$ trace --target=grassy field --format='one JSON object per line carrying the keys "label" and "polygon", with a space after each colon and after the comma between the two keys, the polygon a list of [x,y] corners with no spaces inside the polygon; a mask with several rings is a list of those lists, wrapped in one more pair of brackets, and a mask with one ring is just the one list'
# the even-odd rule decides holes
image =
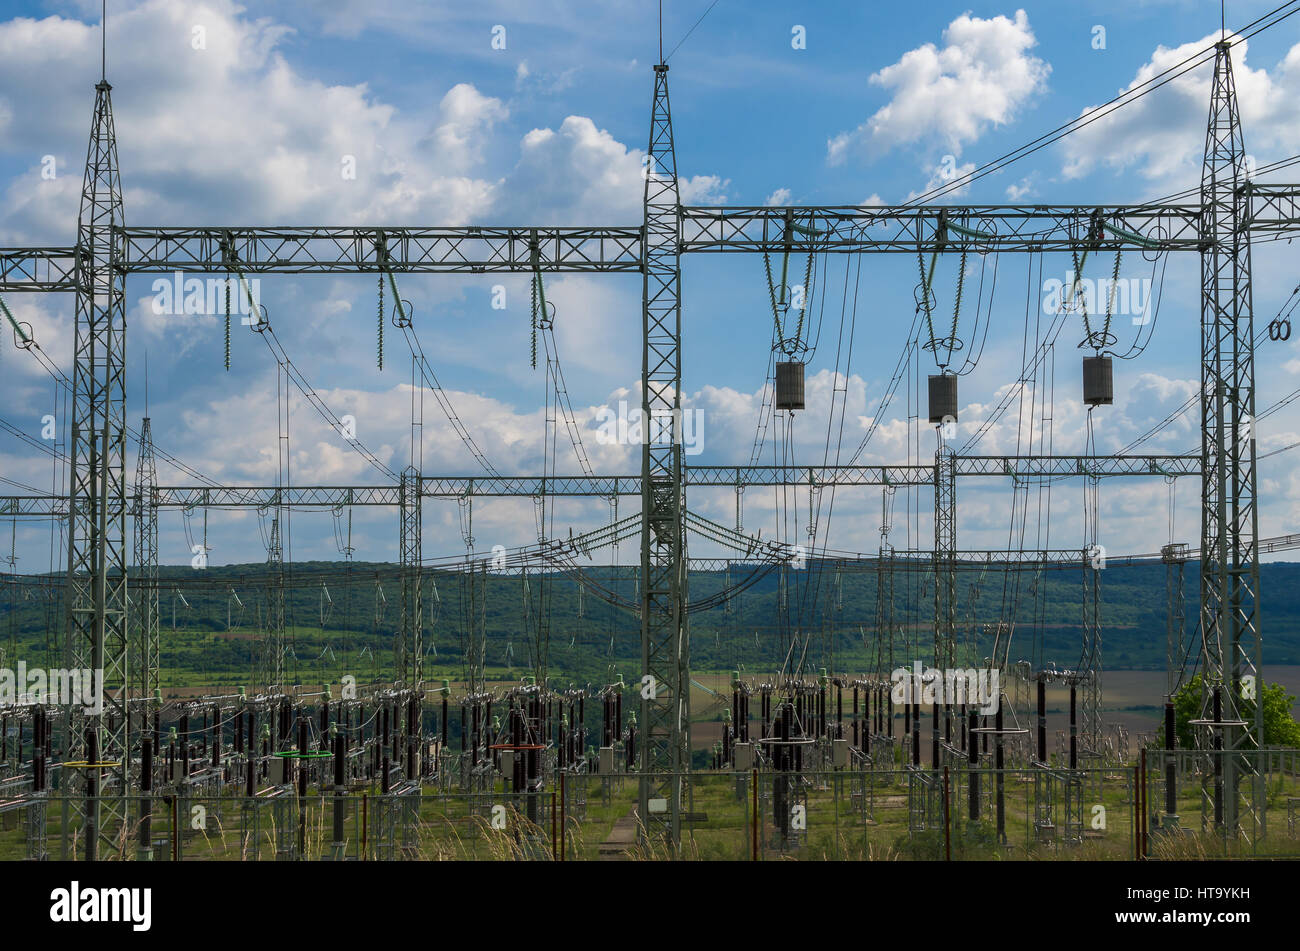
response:
{"label": "grassy field", "polygon": [[[1040,859],[1128,860],[1135,856],[1133,796],[1136,773],[1130,768],[1078,772],[1075,785],[1067,785],[1059,771],[1013,770],[1003,771],[1005,840],[995,834],[995,772],[980,771],[980,820],[970,820],[968,774],[954,766],[949,771],[946,798],[941,773],[886,769],[806,773],[790,783],[784,808],[802,807],[804,829],[779,830],[774,820],[777,785],[788,780],[768,771],[757,774],[757,824],[752,774],[694,772],[686,784],[681,858],[707,860],[840,860],[938,859],[971,860]],[[347,857],[453,860],[551,859],[557,855],[562,828],[566,860],[669,858],[664,847],[632,845],[637,788],[634,776],[567,776],[562,797],[557,787],[531,797],[511,795],[499,779],[472,792],[423,790],[418,797],[380,796],[376,787],[353,787],[347,795],[344,853]],[[210,789],[174,800],[154,799],[152,833],[160,861],[178,844],[184,860],[270,860],[296,843],[300,821],[306,859],[329,855],[334,800],[313,790],[300,805],[295,795],[243,797],[236,788]],[[1231,840],[1202,829],[1200,784],[1192,772],[1179,777],[1180,832],[1151,832],[1151,858],[1300,857],[1298,830],[1287,822],[1287,799],[1300,799],[1300,776],[1276,772],[1266,780],[1270,834],[1260,841],[1249,833]],[[0,824],[0,860],[17,860],[27,853],[20,812],[7,812]],[[48,802],[47,849],[57,859],[63,830],[60,801]],[[134,857],[142,799],[132,801],[128,853]],[[1067,829],[1066,796],[1075,798],[1080,825]],[[1164,805],[1157,776],[1150,776],[1149,800]],[[622,826],[623,841],[607,844]],[[172,829],[173,801],[179,830]]]}

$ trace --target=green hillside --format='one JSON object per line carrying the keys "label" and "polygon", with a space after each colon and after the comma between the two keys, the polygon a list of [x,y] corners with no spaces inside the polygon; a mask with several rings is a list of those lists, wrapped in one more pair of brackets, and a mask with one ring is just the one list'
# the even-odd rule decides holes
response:
{"label": "green hillside", "polygon": [[[636,613],[601,601],[599,590],[635,605],[638,588],[631,569],[587,568],[585,585],[561,575],[488,574],[474,596],[464,574],[428,570],[423,584],[425,665],[430,677],[462,677],[471,609],[485,635],[488,677],[513,678],[532,670],[541,616],[551,617],[542,633],[552,677],[559,682],[602,683],[612,667],[628,679],[640,674],[640,635]],[[733,568],[731,584],[748,586],[723,603],[691,614],[691,666],[698,670],[775,671],[787,654],[791,624],[808,633],[800,642],[805,668],[860,673],[876,667],[876,570],[837,573],[815,565],[786,573],[787,622],[780,610],[780,572]],[[400,619],[400,583],[395,565],[311,562],[287,568],[288,673],[295,681],[314,683],[350,674],[361,680],[391,677],[395,631]],[[175,687],[208,683],[245,684],[265,622],[266,572],[261,564],[206,568],[167,567],[160,570],[161,662],[163,685]],[[988,653],[987,624],[1016,619],[1010,659],[1075,666],[1080,655],[1082,579],[1079,570],[1010,573],[991,569],[958,571],[958,641],[969,658]],[[1166,660],[1166,570],[1163,565],[1115,566],[1100,573],[1104,666],[1108,669],[1163,669]],[[0,581],[0,641],[5,667],[24,659],[29,665],[60,666],[63,658],[62,579],[23,576]],[[1300,664],[1300,564],[1274,563],[1261,567],[1266,664]],[[897,572],[894,577],[895,665],[929,658],[932,641],[933,582],[926,572]],[[693,573],[690,580],[690,602],[705,602],[727,586],[723,573]],[[1195,629],[1197,590],[1196,564],[1186,566],[1187,631]]]}

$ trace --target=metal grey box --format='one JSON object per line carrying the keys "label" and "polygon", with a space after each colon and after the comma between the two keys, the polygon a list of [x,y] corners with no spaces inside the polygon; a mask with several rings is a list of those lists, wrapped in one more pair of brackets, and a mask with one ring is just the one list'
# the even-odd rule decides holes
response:
{"label": "metal grey box", "polygon": [[735,768],[738,770],[748,770],[753,768],[753,748],[751,743],[745,742],[735,743],[734,750]]}
{"label": "metal grey box", "polygon": [[268,781],[273,785],[285,785],[290,781],[289,764],[288,757],[276,756],[272,757],[268,765]]}
{"label": "metal grey box", "polygon": [[1111,356],[1095,356],[1083,358],[1083,375],[1084,401],[1086,405],[1111,405],[1113,401],[1113,373]]}
{"label": "metal grey box", "polygon": [[784,361],[775,363],[775,406],[777,410],[805,410],[804,363],[795,361]]}
{"label": "metal grey box", "polygon": [[928,382],[929,423],[938,424],[950,420],[954,422],[958,419],[958,377],[952,373],[929,375]]}

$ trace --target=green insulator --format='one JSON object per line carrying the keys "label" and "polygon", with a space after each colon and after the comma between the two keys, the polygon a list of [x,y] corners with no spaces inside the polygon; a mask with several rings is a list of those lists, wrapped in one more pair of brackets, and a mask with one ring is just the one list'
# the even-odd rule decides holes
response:
{"label": "green insulator", "polygon": [[224,300],[225,314],[224,367],[227,373],[230,369],[231,345],[231,296],[230,277],[227,273],[224,292]]}

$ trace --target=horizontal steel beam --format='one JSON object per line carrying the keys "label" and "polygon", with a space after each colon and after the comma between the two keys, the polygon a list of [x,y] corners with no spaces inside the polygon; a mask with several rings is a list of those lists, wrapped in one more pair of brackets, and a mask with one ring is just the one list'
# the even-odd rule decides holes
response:
{"label": "horizontal steel beam", "polygon": [[0,249],[0,291],[76,291],[76,248],[15,248],[11,249]]}
{"label": "horizontal steel beam", "polygon": [[123,228],[126,251],[125,269],[130,273],[207,272],[231,270],[237,264],[244,273],[337,273],[378,272],[384,264],[396,273],[487,273],[532,271],[534,247],[538,268],[551,272],[640,272],[641,227],[548,227],[347,228],[310,226],[277,228]]}
{"label": "horizontal steel beam", "polygon": [[46,518],[55,517],[62,518],[67,516],[67,499],[60,496],[41,495],[39,496],[0,496],[0,517],[11,518],[16,516]]}
{"label": "horizontal steel beam", "polygon": [[[683,466],[684,484],[688,487],[838,486],[928,486],[934,483],[934,465],[846,466],[703,466]],[[1040,477],[1193,476],[1202,472],[1198,456],[1165,455],[1111,456],[957,456],[957,476],[1033,478]],[[641,494],[639,476],[516,476],[423,477],[422,495],[449,498],[477,496],[604,496]]]}
{"label": "horizontal steel beam", "polygon": [[[154,488],[153,505],[163,508],[265,508],[277,505],[299,507],[400,506],[400,487],[393,486],[307,486],[284,488],[265,486],[161,486]],[[933,486],[934,465],[852,466],[703,466],[683,466],[685,484],[692,487],[837,486]],[[1105,457],[1083,456],[956,456],[956,475],[963,476],[1032,478],[1039,477],[1191,476],[1201,474],[1199,456],[1145,455]],[[421,496],[433,498],[502,497],[587,497],[640,496],[642,483],[639,475],[511,476],[421,476]],[[0,517],[66,515],[66,500],[59,496],[0,496]]]}
{"label": "horizontal steel beam", "polygon": [[[834,253],[1027,252],[1076,250],[1088,246],[1104,250],[1183,251],[1200,250],[1199,204],[1145,205],[810,206],[683,206],[681,248],[684,253],[830,252]],[[123,227],[125,257],[117,264],[125,273],[225,273],[237,263],[245,273],[365,273],[378,271],[382,262],[398,273],[499,273],[532,271],[535,258],[542,271],[639,273],[642,266],[641,226],[626,227],[328,227]],[[75,247],[0,249],[0,291],[75,291],[76,259]],[[1249,185],[1251,238],[1272,241],[1300,234],[1300,185]]]}
{"label": "horizontal steel beam", "polygon": [[1248,222],[1252,240],[1285,238],[1293,236],[1300,231],[1300,185],[1259,185],[1249,182],[1242,187],[1251,197]]}
{"label": "horizontal steel beam", "polygon": [[153,505],[162,508],[193,508],[198,507],[221,508],[267,508],[278,505],[303,508],[310,507],[371,506],[397,506],[401,504],[400,487],[394,486],[310,486],[283,488],[279,487],[156,487],[153,494]]}
{"label": "horizontal steel beam", "polygon": [[1085,247],[1157,251],[1197,250],[1200,246],[1198,205],[1067,206],[983,206],[693,207],[683,208],[682,239],[685,253],[728,252],[923,252],[1023,252],[1076,250]]}
{"label": "horizontal steel beam", "polygon": [[1200,456],[1186,455],[1057,456],[998,456],[958,455],[956,459],[956,475],[961,476],[1001,476],[1017,478],[1052,477],[1166,476],[1171,477],[1201,475],[1202,465]]}

